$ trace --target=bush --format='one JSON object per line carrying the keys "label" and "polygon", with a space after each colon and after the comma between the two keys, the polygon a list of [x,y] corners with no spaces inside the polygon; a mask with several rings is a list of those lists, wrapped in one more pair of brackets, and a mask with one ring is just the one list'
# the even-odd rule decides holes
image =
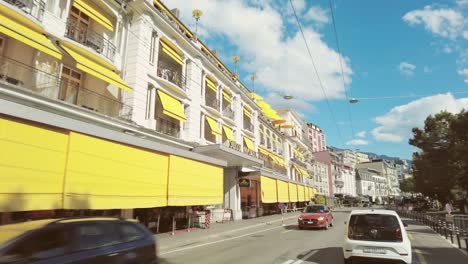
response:
{"label": "bush", "polygon": [[326,204],[326,200],[324,196],[320,195],[319,195],[317,196],[316,197],[316,204]]}

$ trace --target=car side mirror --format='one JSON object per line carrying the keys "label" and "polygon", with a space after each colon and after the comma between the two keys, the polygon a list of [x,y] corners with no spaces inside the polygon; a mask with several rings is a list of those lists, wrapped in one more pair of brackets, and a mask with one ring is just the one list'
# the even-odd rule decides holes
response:
{"label": "car side mirror", "polygon": [[408,227],[408,224],[404,222],[404,224],[403,222],[404,227]]}

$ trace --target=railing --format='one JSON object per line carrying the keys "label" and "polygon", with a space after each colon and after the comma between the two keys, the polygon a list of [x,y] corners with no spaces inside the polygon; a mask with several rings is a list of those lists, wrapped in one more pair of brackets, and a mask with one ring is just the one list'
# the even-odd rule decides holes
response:
{"label": "railing", "polygon": [[227,117],[231,119],[234,119],[234,112],[230,106],[226,107],[223,110],[223,116]]}
{"label": "railing", "polygon": [[179,137],[180,135],[180,125],[163,118],[157,117],[156,120],[156,131],[167,135],[175,137]]}
{"label": "railing", "polygon": [[73,40],[93,49],[98,53],[103,55],[112,61],[114,60],[116,49],[115,45],[108,39],[101,34],[96,32],[90,28],[82,25],[73,19],[69,18],[66,27],[66,31],[65,36]]}
{"label": "railing", "polygon": [[115,117],[127,120],[131,120],[133,108],[121,102],[77,85],[64,79],[59,79],[57,75],[26,65],[12,59],[5,57],[0,57],[0,80],[33,92],[39,95],[52,99],[64,101],[90,110],[104,114],[111,117]]}
{"label": "railing", "polygon": [[206,95],[205,98],[205,102],[206,106],[210,107],[218,111],[219,111],[220,105],[218,99],[216,97],[208,95]]}
{"label": "railing", "polygon": [[178,69],[175,69],[175,67],[161,60],[159,60],[157,70],[157,76],[166,80],[172,83],[180,88],[185,91],[186,89],[186,77],[180,72],[182,72],[182,68]]}
{"label": "railing", "polygon": [[45,8],[45,2],[41,0],[3,0],[6,2],[17,7],[26,13],[37,19],[38,21],[42,22],[44,14]]}

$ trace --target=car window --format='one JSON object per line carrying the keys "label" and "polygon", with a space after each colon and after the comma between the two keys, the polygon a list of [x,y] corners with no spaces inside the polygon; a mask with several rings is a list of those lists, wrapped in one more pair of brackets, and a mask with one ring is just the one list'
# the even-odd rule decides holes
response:
{"label": "car window", "polygon": [[7,255],[17,255],[28,258],[32,260],[39,260],[46,259],[66,254],[67,247],[70,240],[70,234],[68,229],[55,229],[53,230],[49,230],[41,231],[30,236],[26,237],[10,250],[7,253]]}
{"label": "car window", "polygon": [[401,229],[400,224],[396,216],[391,215],[371,214],[364,214],[360,215],[352,215],[349,222],[348,238],[356,240],[383,241],[402,241],[401,234]]}
{"label": "car window", "polygon": [[119,238],[117,234],[115,229],[115,225],[111,223],[87,223],[89,224],[80,225],[75,228],[75,233],[77,241],[75,250],[81,251],[82,250],[86,250],[113,245],[119,243]]}
{"label": "car window", "polygon": [[304,212],[307,213],[323,213],[325,211],[324,208],[325,207],[319,206],[309,206],[305,208]]}
{"label": "car window", "polygon": [[138,240],[144,238],[145,234],[139,228],[132,224],[128,223],[122,223],[118,226],[120,227],[121,236],[121,240],[124,242],[128,242]]}

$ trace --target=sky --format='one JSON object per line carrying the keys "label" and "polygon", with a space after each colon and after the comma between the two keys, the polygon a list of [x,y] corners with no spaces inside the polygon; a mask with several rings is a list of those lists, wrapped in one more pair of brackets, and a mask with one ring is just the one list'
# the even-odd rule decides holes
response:
{"label": "sky", "polygon": [[[427,116],[444,110],[455,113],[468,108],[468,0],[413,1],[403,0],[291,0],[304,32],[303,38],[289,0],[164,0],[166,7],[180,9],[180,19],[195,32],[195,22],[191,10],[198,9],[203,11],[198,28],[198,36],[210,49],[218,51],[219,57],[230,69],[234,69],[232,55],[241,57],[238,64],[241,81],[250,88],[254,87],[249,76],[256,74],[255,91],[275,108],[289,107],[295,110],[304,120],[318,125],[324,130],[328,145],[410,159],[416,149],[408,144],[412,127],[422,127]],[[347,101],[352,98],[357,98],[359,103],[351,104]],[[292,100],[283,100],[285,94],[294,96]],[[337,28],[338,46],[333,25]]]}

